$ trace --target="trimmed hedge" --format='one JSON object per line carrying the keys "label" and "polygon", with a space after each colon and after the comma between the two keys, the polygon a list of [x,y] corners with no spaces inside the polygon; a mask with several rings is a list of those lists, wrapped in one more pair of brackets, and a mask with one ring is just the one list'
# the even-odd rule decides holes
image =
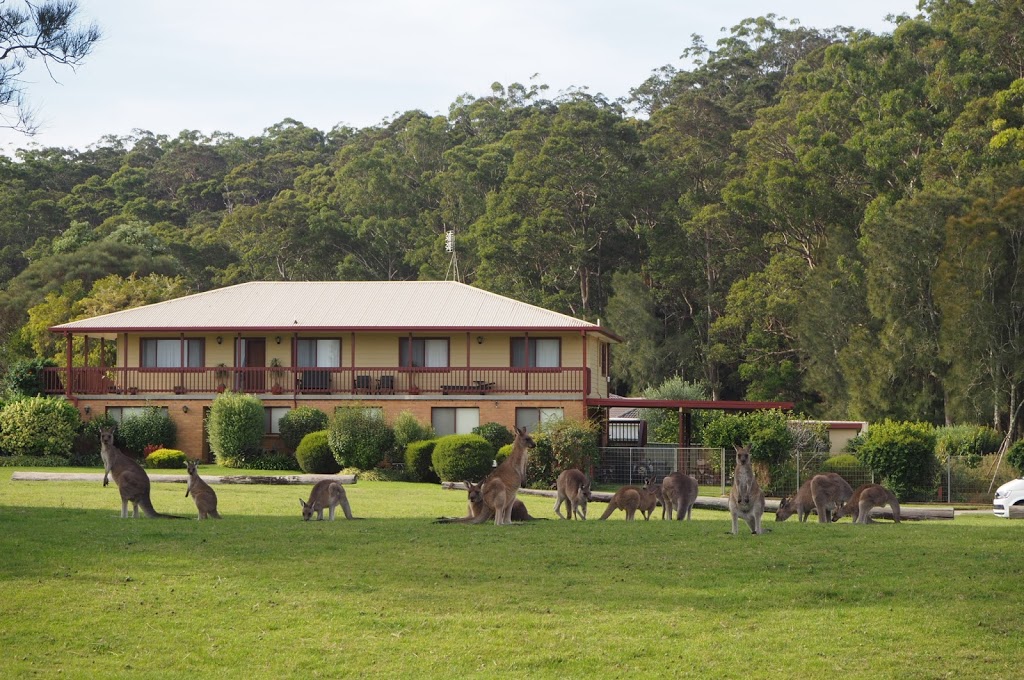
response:
{"label": "trimmed hedge", "polygon": [[497,452],[504,446],[514,443],[515,434],[504,425],[494,422],[487,422],[472,429],[472,434],[478,434],[487,440]]}
{"label": "trimmed hedge", "polygon": [[327,414],[317,408],[306,406],[300,406],[291,410],[280,419],[279,426],[281,440],[289,450],[296,451],[304,437],[310,433],[327,430],[329,420]]}
{"label": "trimmed hedge", "polygon": [[173,448],[176,444],[176,425],[161,408],[152,406],[146,408],[140,413],[123,418],[117,429],[118,439],[122,442],[125,452],[138,458],[143,458],[146,446],[159,445],[165,448]]}
{"label": "trimmed hedge", "polygon": [[510,443],[503,446],[498,449],[495,455],[495,462],[498,466],[505,460],[506,460],[511,453],[514,445]]}
{"label": "trimmed hedge", "polygon": [[405,448],[405,460],[406,470],[412,481],[436,483],[440,480],[432,465],[432,457],[437,440],[433,439],[410,442]]}
{"label": "trimmed hedge", "polygon": [[493,469],[494,451],[489,442],[479,435],[467,434],[443,436],[437,440],[432,455],[432,467],[442,481],[476,481],[484,478]]}
{"label": "trimmed hedge", "polygon": [[186,454],[182,451],[174,449],[163,448],[161,449],[156,449],[145,458],[145,467],[149,468],[166,469],[179,469],[184,468],[187,458]]}
{"label": "trimmed hedge", "polygon": [[395,437],[395,447],[400,452],[405,452],[410,443],[434,439],[435,434],[432,425],[420,422],[411,411],[401,411],[391,424]]}
{"label": "trimmed hedge", "polygon": [[362,470],[369,470],[378,466],[383,460],[395,458],[395,436],[393,431],[384,419],[371,410],[357,407],[345,407],[338,409],[330,419],[329,436],[329,444],[336,461],[343,467],[353,467]]}
{"label": "trimmed hedge", "polygon": [[9,402],[0,413],[0,454],[14,456],[51,456],[70,457],[75,438],[81,424],[78,410],[69,402],[62,398],[30,397]]}
{"label": "trimmed hedge", "polygon": [[261,452],[261,447],[265,426],[265,414],[262,400],[252,395],[237,393],[229,391],[218,395],[212,403],[208,423],[208,430],[210,446],[218,463],[226,467],[247,467],[246,459],[258,456]]}
{"label": "trimmed hedge", "polygon": [[334,457],[328,442],[329,432],[325,429],[320,431],[309,433],[303,437],[295,451],[295,456],[301,471],[312,474],[335,474],[342,469]]}
{"label": "trimmed hedge", "polygon": [[917,498],[931,498],[934,492],[938,462],[935,455],[935,429],[931,424],[920,422],[899,422],[887,420],[870,428],[858,450],[858,458],[881,478],[881,482],[902,500]]}
{"label": "trimmed hedge", "polygon": [[820,469],[821,473],[833,472],[838,474],[854,487],[867,482],[870,478],[870,470],[859,461],[856,456],[849,454],[841,454],[832,457],[824,461]]}

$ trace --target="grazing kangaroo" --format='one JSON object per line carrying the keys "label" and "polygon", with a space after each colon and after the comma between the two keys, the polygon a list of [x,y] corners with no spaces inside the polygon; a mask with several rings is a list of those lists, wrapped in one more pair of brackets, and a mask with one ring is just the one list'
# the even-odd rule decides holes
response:
{"label": "grazing kangaroo", "polygon": [[340,505],[347,519],[352,520],[353,518],[347,496],[341,484],[334,480],[327,479],[319,481],[312,487],[308,502],[299,499],[302,507],[302,518],[307,521],[311,519],[313,512],[317,513],[317,519],[322,521],[324,508],[328,508],[330,521],[335,519],[335,508]]}
{"label": "grazing kangaroo", "polygon": [[674,511],[678,520],[691,519],[692,508],[696,500],[698,492],[698,484],[695,478],[689,475],[678,472],[672,472],[663,479],[661,485],[661,499],[663,508],[662,519],[672,520]]}
{"label": "grazing kangaroo", "polygon": [[635,513],[641,505],[642,501],[641,490],[635,486],[624,486],[615,492],[608,502],[607,507],[600,520],[605,520],[617,509],[621,509],[625,511],[627,521],[634,521],[635,517]]}
{"label": "grazing kangaroo", "polygon": [[655,477],[646,478],[644,486],[640,488],[640,502],[639,509],[645,520],[649,520],[653,513],[661,497],[661,491],[662,485],[654,482]]}
{"label": "grazing kangaroo", "polygon": [[865,484],[856,489],[847,503],[836,511],[835,520],[848,515],[853,516],[853,522],[864,524],[874,523],[870,516],[871,509],[875,507],[883,507],[888,503],[892,513],[894,523],[900,523],[900,507],[897,497],[889,489],[877,484]]}
{"label": "grazing kangaroo", "polygon": [[198,511],[198,519],[214,518],[218,520],[222,518],[217,509],[217,497],[215,491],[198,475],[198,462],[190,460],[186,462],[188,477],[186,492],[186,498],[191,494]]}
{"label": "grazing kangaroo", "polygon": [[837,473],[823,473],[806,480],[800,487],[795,495],[790,498],[783,498],[776,513],[776,521],[784,521],[796,513],[800,522],[805,522],[812,509],[819,515],[819,522],[827,522],[831,519],[821,520],[823,516],[828,516],[851,496],[853,492],[848,483]]}
{"label": "grazing kangaroo", "polygon": [[[464,481],[467,491],[467,515],[461,518],[443,517],[438,518],[434,523],[482,523],[492,518],[494,512],[484,504],[482,493],[483,483],[475,484],[468,481]],[[513,505],[512,520],[516,522],[535,521],[539,519],[530,515],[525,505],[521,500],[517,499]],[[482,514],[487,516],[480,522],[474,521]]]}
{"label": "grazing kangaroo", "polygon": [[[584,473],[577,469],[567,469],[562,472],[557,479],[556,484],[557,495],[554,510],[560,518],[571,520],[575,518],[582,520],[586,519],[588,503],[591,497],[591,482]],[[563,516],[560,508],[564,502],[567,506],[568,516]]]}
{"label": "grazing kangaroo", "polygon": [[150,497],[150,479],[144,469],[134,460],[122,452],[114,443],[114,427],[101,427],[99,431],[101,446],[101,457],[104,463],[105,474],[103,480],[103,487],[108,485],[110,476],[112,476],[121,496],[122,505],[121,518],[128,518],[128,502],[133,503],[133,517],[138,519],[140,505],[146,517],[155,518],[168,518],[183,519],[181,517],[159,513],[153,508]]}
{"label": "grazing kangaroo", "polygon": [[761,523],[764,506],[764,495],[757,482],[752,469],[750,457],[750,447],[735,446],[736,454],[736,465],[733,482],[729,497],[729,506],[732,522],[732,535],[738,534],[738,519],[743,518],[755,535],[764,533]]}

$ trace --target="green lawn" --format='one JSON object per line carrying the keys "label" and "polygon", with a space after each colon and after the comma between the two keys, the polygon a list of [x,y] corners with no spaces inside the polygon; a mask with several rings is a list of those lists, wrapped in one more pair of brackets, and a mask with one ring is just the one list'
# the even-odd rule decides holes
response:
{"label": "green lawn", "polygon": [[[464,494],[429,485],[361,482],[346,489],[358,521],[301,522],[298,498],[308,495],[308,486],[216,486],[224,521],[120,520],[117,490],[90,483],[10,482],[10,469],[0,469],[0,677],[342,677],[590,677],[793,677],[921,678],[1016,677],[1024,650],[1021,630],[1024,523],[983,517],[871,527],[767,522],[772,534],[728,536],[728,514],[695,510],[693,522],[623,522],[621,511],[609,522],[546,521],[510,527],[435,525],[432,517],[464,513]],[[153,503],[159,511],[194,516],[194,507],[179,485],[153,485]],[[533,515],[554,518],[549,499],[524,497]],[[595,503],[589,514],[599,516],[605,506]]]}

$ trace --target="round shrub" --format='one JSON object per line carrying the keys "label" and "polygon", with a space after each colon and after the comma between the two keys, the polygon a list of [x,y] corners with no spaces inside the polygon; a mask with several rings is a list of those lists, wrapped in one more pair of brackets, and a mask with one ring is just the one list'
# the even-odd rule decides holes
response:
{"label": "round shrub", "polygon": [[493,422],[487,422],[472,429],[472,434],[478,434],[487,440],[496,451],[504,446],[514,443],[515,434],[505,426],[499,423]]}
{"label": "round shrub", "polygon": [[157,445],[165,447],[173,447],[176,443],[176,425],[168,416],[163,409],[156,407],[146,407],[143,411],[123,418],[117,429],[117,434],[126,452],[138,458],[143,457],[146,446]]}
{"label": "round shrub", "polygon": [[851,486],[855,487],[870,480],[870,470],[866,467],[853,454],[841,454],[827,459],[821,464],[820,473],[835,472],[844,478]]}
{"label": "round shrub", "polygon": [[511,453],[513,446],[514,445],[510,443],[503,446],[498,449],[495,455],[495,462],[498,466],[505,460],[506,460]]}
{"label": "round shrub", "polygon": [[410,442],[405,448],[405,464],[407,472],[413,481],[426,482],[436,482],[441,481],[432,466],[432,456],[436,443],[435,439]]}
{"label": "round shrub", "polygon": [[354,407],[338,409],[330,419],[329,436],[329,444],[335,458],[342,467],[353,467],[362,470],[369,470],[378,466],[382,461],[395,458],[395,436],[393,431],[376,410]]}
{"label": "round shrub", "polygon": [[1018,440],[1011,445],[1007,452],[1005,457],[1007,462],[1016,470],[1019,475],[1024,476],[1024,440]]}
{"label": "round shrub", "polygon": [[183,451],[172,449],[163,448],[152,451],[145,459],[145,467],[149,468],[168,469],[180,469],[185,467],[187,457]]}
{"label": "round shrub", "polygon": [[914,498],[932,498],[934,490],[937,467],[937,461],[934,453],[935,443],[935,430],[930,424],[918,422],[898,422],[888,420],[873,426],[867,433],[858,453],[858,458],[882,479],[882,483],[889,488],[902,500]]}
{"label": "round shrub", "polygon": [[[545,431],[540,430],[532,434],[536,446],[528,451],[527,464],[527,480],[524,480],[524,485],[530,488],[545,489],[553,488],[560,470],[557,469],[556,461],[551,439]],[[511,454],[511,446],[508,453]]]}
{"label": "round shrub", "polygon": [[432,467],[442,481],[477,481],[484,478],[493,468],[494,450],[488,441],[479,435],[467,434],[456,434],[442,437],[437,440],[432,455]]}
{"label": "round shrub", "polygon": [[394,432],[396,451],[405,452],[410,443],[434,439],[434,432],[432,426],[419,421],[411,411],[402,411],[394,420],[391,425]]}
{"label": "round shrub", "polygon": [[545,438],[549,441],[554,461],[554,469],[556,476],[564,470],[572,468],[583,470],[600,463],[600,451],[599,447],[600,427],[594,422],[569,419],[546,421],[540,426]]}
{"label": "round shrub", "polygon": [[71,455],[73,443],[81,423],[78,410],[69,402],[62,398],[30,397],[9,402],[0,413],[0,452],[5,455],[48,456],[60,456],[66,458]]}
{"label": "round shrub", "polygon": [[216,397],[212,403],[208,421],[208,431],[210,446],[218,463],[227,467],[245,467],[245,459],[259,454],[265,427],[263,402],[255,396],[232,392],[224,392]]}
{"label": "round shrub", "polygon": [[341,468],[333,456],[328,442],[329,432],[325,429],[320,431],[312,432],[304,436],[295,450],[295,457],[301,470],[311,474],[336,474]]}
{"label": "round shrub", "polygon": [[316,408],[307,406],[301,406],[291,410],[280,419],[279,426],[281,440],[289,450],[295,451],[305,436],[313,432],[326,431],[328,426],[328,417],[324,412]]}

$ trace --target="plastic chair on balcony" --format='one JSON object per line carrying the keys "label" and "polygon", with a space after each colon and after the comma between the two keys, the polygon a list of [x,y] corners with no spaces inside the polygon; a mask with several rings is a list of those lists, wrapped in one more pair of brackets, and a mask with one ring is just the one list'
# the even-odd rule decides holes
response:
{"label": "plastic chair on balcony", "polygon": [[382,375],[377,382],[377,389],[379,393],[390,394],[394,394],[395,390],[395,383],[393,375]]}
{"label": "plastic chair on balcony", "polygon": [[357,393],[369,393],[371,390],[371,376],[367,375],[356,375],[353,381],[353,391]]}

